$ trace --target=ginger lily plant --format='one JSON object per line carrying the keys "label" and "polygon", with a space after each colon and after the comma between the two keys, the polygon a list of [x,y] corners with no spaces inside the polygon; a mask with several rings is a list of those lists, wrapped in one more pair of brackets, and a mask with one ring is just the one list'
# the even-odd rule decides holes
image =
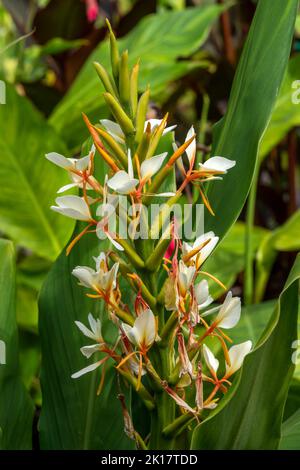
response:
{"label": "ginger lily plant", "polygon": [[[147,119],[149,88],[138,99],[137,86],[139,62],[129,71],[126,50],[120,57],[115,37],[110,29],[112,77],[99,63],[95,67],[105,89],[104,98],[116,121],[104,120],[94,126],[84,114],[84,119],[94,143],[89,154],[79,159],[71,159],[55,153],[48,154],[47,159],[68,172],[72,183],[59,189],[59,193],[78,187],[81,194],[58,197],[52,209],[63,215],[80,221],[85,226],[69,246],[67,252],[87,233],[98,235],[104,233],[112,242],[110,251],[103,252],[99,240],[99,255],[95,260],[95,269],[89,266],[76,266],[72,272],[89,297],[105,303],[107,316],[114,325],[117,335],[115,342],[108,342],[102,334],[100,320],[87,313],[90,328],[77,321],[78,330],[93,343],[80,349],[88,361],[96,354],[98,359],[72,375],[74,379],[101,367],[101,378],[98,393],[101,401],[101,388],[105,386],[105,364],[108,359],[115,361],[115,370],[143,401],[151,416],[151,436],[142,436],[135,430],[129,410],[123,399],[121,403],[126,433],[135,440],[138,448],[176,448],[176,441],[182,433],[189,435],[189,430],[210,413],[231,385],[231,376],[241,368],[244,358],[251,351],[251,340],[228,348],[232,341],[224,331],[234,327],[239,320],[241,313],[241,300],[228,292],[222,305],[211,306],[213,299],[209,292],[208,278],[221,284],[213,274],[202,269],[203,263],[212,253],[219,239],[212,231],[201,235],[193,242],[180,240],[179,227],[182,222],[174,217],[167,221],[173,206],[180,198],[188,184],[196,185],[207,209],[214,213],[205,192],[205,183],[211,180],[224,178],[235,162],[221,156],[213,156],[203,163],[196,164],[196,136],[193,127],[189,130],[185,142],[179,146],[174,142],[172,153],[159,151],[165,135],[172,132],[176,126],[167,127],[167,115],[162,119]],[[144,217],[142,205],[148,206],[158,196],[163,196],[166,202],[154,223],[158,228],[159,240],[152,240],[153,226],[148,229],[149,237],[141,240],[134,236]],[[121,235],[122,214],[118,202],[119,196],[125,197],[131,205],[131,212],[125,216],[132,228],[127,239]],[[165,192],[161,187],[174,170],[176,165],[182,170],[183,180],[176,190]],[[95,169],[95,158],[108,168],[104,182],[100,180]],[[224,357],[219,374],[219,361],[214,354]],[[115,226],[111,229],[110,218],[115,215]],[[121,277],[127,281],[129,287],[124,287]]]}

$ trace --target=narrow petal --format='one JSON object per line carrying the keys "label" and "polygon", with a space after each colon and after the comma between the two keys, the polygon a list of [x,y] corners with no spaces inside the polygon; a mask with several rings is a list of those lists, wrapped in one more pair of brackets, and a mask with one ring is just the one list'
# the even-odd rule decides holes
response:
{"label": "narrow petal", "polygon": [[72,374],[71,378],[75,379],[81,377],[81,376],[94,370],[100,366],[102,362],[103,361],[99,361],[97,362],[92,364],[88,366],[73,374]]}
{"label": "narrow petal", "polygon": [[94,335],[93,331],[89,330],[83,323],[79,321],[75,321],[76,326],[77,326],[82,333],[87,337],[94,340],[96,339],[95,334]]}
{"label": "narrow petal", "polygon": [[101,323],[99,318],[95,319],[91,313],[89,313],[88,318],[89,323],[92,331],[97,339],[102,339],[101,336]]}
{"label": "narrow petal", "polygon": [[219,366],[219,362],[218,360],[214,355],[210,349],[204,344],[203,347],[203,354],[206,364],[213,376],[216,375]]}
{"label": "narrow petal", "polygon": [[57,193],[59,194],[64,192],[70,189],[78,186],[78,183],[71,183],[66,185],[65,185],[58,190]]}
{"label": "narrow petal", "polygon": [[51,153],[46,154],[46,158],[53,163],[62,168],[67,169],[71,167],[72,167],[72,165],[71,161],[67,158],[60,154],[55,152],[51,152]]}
{"label": "narrow petal", "polygon": [[[194,138],[190,145],[187,147],[186,152],[189,161],[191,164],[194,160],[196,153],[196,139]],[[194,134],[195,136],[195,130],[193,126],[192,125],[187,134],[185,141],[188,141]]]}

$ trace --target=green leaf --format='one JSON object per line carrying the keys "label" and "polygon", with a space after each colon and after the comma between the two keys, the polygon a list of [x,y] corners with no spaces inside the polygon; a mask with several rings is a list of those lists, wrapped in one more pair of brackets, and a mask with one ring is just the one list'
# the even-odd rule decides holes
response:
{"label": "green leaf", "polygon": [[[123,39],[119,41],[120,50],[128,49],[131,66],[140,56],[141,62],[139,84],[140,92],[150,83],[152,96],[159,99],[158,95],[161,89],[165,88],[167,82],[178,78],[187,71],[186,65],[183,66],[181,62],[176,63],[178,57],[187,57],[197,50],[205,40],[212,25],[224,7],[212,5],[192,8],[188,8],[183,11],[168,11],[160,14],[150,15],[141,20],[135,28]],[[71,89],[55,110],[50,119],[52,124],[68,143],[69,148],[77,148],[85,135],[85,127],[81,118],[81,112],[85,112],[92,121],[107,116],[107,110],[101,92],[101,86],[98,78],[92,66],[93,61],[100,61],[105,68],[109,69],[109,58],[108,41],[104,41],[91,56],[76,79]],[[64,126],[67,118],[68,126]]]}
{"label": "green leaf", "polygon": [[18,350],[18,337],[16,320],[15,299],[15,256],[12,242],[5,240],[0,240],[0,294],[1,298],[0,309],[0,340],[5,342],[5,364],[0,364],[0,394],[1,398],[0,407],[0,427],[2,431],[0,448],[8,450],[31,449],[33,410],[33,405],[25,389],[20,377]]}
{"label": "green leaf", "polygon": [[27,99],[18,95],[13,87],[7,85],[6,106],[0,106],[0,126],[4,133],[0,139],[0,184],[1,188],[0,201],[0,229],[17,243],[48,259],[55,259],[67,241],[74,227],[74,221],[65,218],[51,211],[50,205],[54,203],[55,194],[59,187],[68,182],[68,178],[64,171],[45,159],[45,153],[52,151],[65,152],[64,146],[53,130],[33,107]]}
{"label": "green leaf", "polygon": [[[98,398],[96,394],[102,372],[98,369],[77,379],[72,379],[70,375],[97,360],[94,356],[88,361],[81,353],[79,348],[91,342],[77,329],[74,321],[78,320],[86,324],[88,313],[102,317],[104,335],[111,336],[113,326],[102,306],[102,302],[86,298],[86,290],[78,285],[77,281],[70,273],[76,265],[90,265],[93,257],[99,255],[99,240],[92,234],[85,237],[76,244],[68,258],[63,252],[53,266],[42,289],[40,297],[40,331],[42,351],[42,363],[41,380],[43,399],[40,423],[41,448],[46,449],[125,449],[132,448],[132,443],[125,435],[121,406],[116,396],[120,393],[114,367],[110,365],[106,368],[105,383],[102,393]],[[128,394],[120,379],[120,386],[123,393]]]}
{"label": "green leaf", "polygon": [[[204,270],[212,274],[224,284],[229,289],[234,283],[236,281],[237,275],[243,271],[245,266],[245,257],[244,253],[245,249],[245,224],[241,222],[236,222],[215,250],[213,256],[209,257],[205,264]],[[253,259],[260,243],[268,231],[259,227],[253,227],[253,234],[252,257]],[[224,293],[224,289],[213,280],[208,279],[211,294],[215,300]]]}
{"label": "green leaf", "polygon": [[[193,434],[192,449],[277,449],[279,444],[282,418],[289,385],[294,369],[291,346],[297,335],[297,318],[299,298],[300,258],[298,256],[286,284],[279,298],[275,311],[256,348],[245,359],[243,367],[227,394],[213,413],[202,424],[198,425]],[[276,373],[273,371],[276,364]]]}
{"label": "green leaf", "polygon": [[300,450],[300,409],[291,416],[288,420],[283,423],[282,430],[282,435],[279,448],[281,450]]}
{"label": "green leaf", "polygon": [[[292,96],[297,90],[292,88],[292,83],[299,79],[300,55],[299,53],[290,59],[283,83],[272,114],[271,120],[265,133],[260,148],[259,153],[262,158],[268,154],[285,136],[293,127],[300,124],[300,104],[293,103]],[[298,99],[300,98],[299,91],[297,94]]]}
{"label": "green leaf", "polygon": [[298,251],[300,247],[299,233],[300,229],[300,210],[298,210],[281,226],[272,232],[266,234],[266,236],[262,239],[257,251],[255,289],[255,299],[258,303],[263,298],[268,280],[273,266],[277,256],[277,251],[282,251],[286,252],[291,251]]}
{"label": "green leaf", "polygon": [[256,11],[239,64],[235,77],[225,118],[218,124],[215,133],[212,154],[223,156],[236,161],[236,166],[225,175],[222,182],[211,182],[208,191],[208,197],[217,217],[206,214],[205,225],[209,230],[214,230],[216,234],[222,237],[237,218],[243,206],[251,184],[255,167],[259,143],[268,124],[273,106],[282,80],[290,52],[298,1],[265,0],[259,2]]}

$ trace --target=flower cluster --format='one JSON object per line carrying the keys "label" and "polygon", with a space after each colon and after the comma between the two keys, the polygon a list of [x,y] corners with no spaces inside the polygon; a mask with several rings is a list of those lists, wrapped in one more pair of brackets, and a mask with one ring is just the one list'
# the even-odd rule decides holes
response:
{"label": "flower cluster", "polygon": [[[147,119],[149,88],[138,98],[138,62],[129,73],[127,50],[120,56],[114,35],[110,28],[112,77],[98,62],[95,67],[105,89],[104,97],[115,121],[104,119],[94,126],[84,114],[84,120],[94,143],[88,155],[74,160],[52,152],[45,157],[68,172],[71,182],[57,191],[61,193],[76,188],[81,194],[59,196],[52,210],[77,220],[85,227],[68,246],[67,254],[85,233],[105,234],[111,243],[111,249],[94,258],[95,266],[76,266],[72,272],[91,299],[105,302],[108,316],[118,334],[116,342],[110,345],[102,335],[100,319],[88,314],[89,328],[79,321],[75,322],[79,329],[93,344],[81,347],[82,354],[89,360],[96,353],[97,360],[71,377],[76,378],[101,366],[110,358],[114,361],[117,372],[132,385],[150,410],[156,407],[156,393],[167,393],[178,406],[174,418],[183,415],[198,420],[205,411],[215,408],[221,395],[227,392],[231,377],[241,366],[252,345],[250,341],[229,347],[231,339],[224,331],[235,327],[241,316],[241,301],[229,291],[222,304],[213,304],[214,300],[210,294],[208,280],[224,285],[211,273],[205,271],[202,267],[220,240],[212,231],[203,234],[191,244],[181,240],[178,234],[178,225],[185,222],[172,219],[164,232],[162,228],[164,221],[189,184],[196,185],[201,200],[213,215],[213,211],[205,191],[205,182],[220,179],[235,166],[235,162],[220,156],[214,156],[203,162],[197,162],[196,134],[193,127],[189,130],[184,143],[178,146],[174,140],[172,147],[169,142],[176,126],[167,127],[167,115],[161,119]],[[119,195],[125,196],[131,203],[134,211],[126,216],[137,228],[142,216],[140,204],[149,205],[154,197],[163,197],[166,202],[161,209],[155,222],[161,237],[157,240],[150,239],[153,227],[149,227],[149,239],[135,241],[134,237],[120,238],[118,223],[113,233],[109,227],[110,214],[106,209],[109,204],[116,218],[120,218],[118,200]],[[180,185],[171,191],[164,191],[164,182],[173,174],[176,166],[181,169],[183,179]],[[108,172],[104,179],[99,178],[95,169],[95,158],[99,158]],[[124,301],[124,292],[120,285],[121,276],[128,281],[132,301]],[[219,367],[219,356],[224,360]]]}

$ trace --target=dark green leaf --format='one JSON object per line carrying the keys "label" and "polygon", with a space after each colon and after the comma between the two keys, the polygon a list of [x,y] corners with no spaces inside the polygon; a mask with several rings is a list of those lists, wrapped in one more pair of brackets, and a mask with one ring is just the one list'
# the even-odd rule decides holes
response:
{"label": "dark green leaf", "polygon": [[15,256],[12,242],[5,240],[0,240],[0,293],[1,297],[0,310],[0,340],[5,342],[6,355],[5,364],[0,364],[0,427],[2,431],[2,435],[0,445],[1,449],[11,450],[30,449],[32,444],[32,431],[33,405],[20,378],[18,347],[18,340],[15,305]]}

